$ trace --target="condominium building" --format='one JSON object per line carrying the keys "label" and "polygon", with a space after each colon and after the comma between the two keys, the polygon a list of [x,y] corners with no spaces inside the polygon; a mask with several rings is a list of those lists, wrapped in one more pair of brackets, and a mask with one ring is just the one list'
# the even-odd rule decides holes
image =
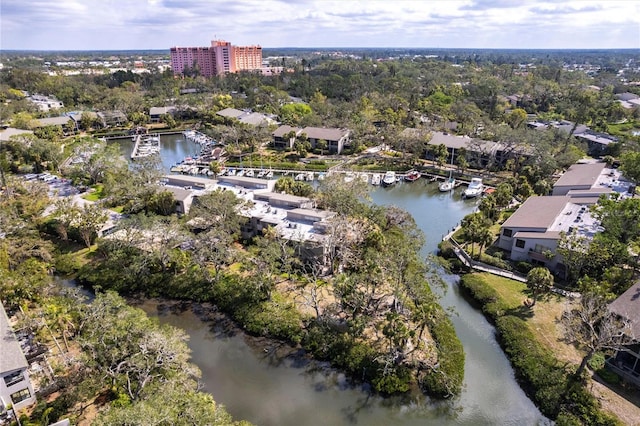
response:
{"label": "condominium building", "polygon": [[3,305],[0,301],[0,339],[2,343],[0,346],[0,425],[9,418],[8,409],[13,408],[14,412],[35,403],[36,399],[33,387],[30,380],[28,368],[29,366],[20,343],[13,331]]}
{"label": "condominium building", "polygon": [[190,70],[196,70],[201,75],[207,77],[246,70],[257,70],[261,69],[262,57],[262,48],[259,46],[234,46],[229,42],[222,40],[213,40],[210,47],[170,47],[171,65],[175,75],[183,75]]}

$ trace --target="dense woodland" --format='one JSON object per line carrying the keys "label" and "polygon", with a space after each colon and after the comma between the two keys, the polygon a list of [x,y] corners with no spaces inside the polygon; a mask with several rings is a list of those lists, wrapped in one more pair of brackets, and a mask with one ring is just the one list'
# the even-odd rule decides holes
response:
{"label": "dense woodland", "polygon": [[[622,81],[617,72],[634,57],[627,52],[540,53],[455,51],[439,58],[405,56],[379,59],[384,52],[353,52],[355,56],[336,58],[325,53],[281,57],[289,71],[269,78],[246,72],[208,79],[196,75],[176,79],[170,71],[136,74],[128,70],[102,75],[55,76],[42,73],[42,59],[9,56],[0,75],[0,122],[35,131],[33,136],[16,136],[1,146],[2,185],[0,217],[0,297],[8,311],[59,352],[57,374],[46,383],[62,391],[57,398],[44,398],[22,424],[44,424],[67,414],[81,419],[90,406],[99,407],[98,424],[126,423],[156,416],[161,424],[185,424],[194,419],[225,425],[231,421],[227,413],[197,388],[198,369],[189,364],[185,336],[171,328],[161,327],[115,295],[173,298],[210,303],[225,311],[249,333],[271,337],[298,346],[369,383],[382,395],[419,390],[446,399],[461,392],[465,356],[451,323],[430,288],[426,266],[418,254],[424,238],[410,215],[400,209],[371,205],[361,182],[326,179],[317,190],[298,182],[280,180],[278,190],[314,198],[318,206],[337,212],[328,233],[333,250],[326,266],[301,259],[302,247],[268,232],[249,241],[241,240],[241,202],[230,192],[218,191],[198,199],[188,217],[175,217],[172,196],[157,185],[162,166],[155,160],[127,164],[115,146],[93,137],[109,132],[122,133],[137,125],[147,125],[151,106],[176,105],[177,114],[164,116],[161,128],[196,127],[226,144],[231,156],[249,156],[268,147],[271,129],[250,127],[214,114],[227,106],[273,114],[283,123],[299,126],[347,127],[353,131],[353,143],[346,156],[385,142],[401,154],[393,160],[407,166],[421,165],[426,155],[441,165],[448,160],[440,147],[427,147],[429,132],[442,130],[500,142],[512,148],[510,158],[484,166],[503,179],[494,194],[481,200],[479,212],[465,219],[461,230],[475,257],[503,266],[500,256],[490,251],[491,227],[505,216],[511,200],[550,192],[553,175],[586,155],[586,147],[568,132],[530,130],[525,123],[533,113],[541,120],[565,119],[619,136],[619,142],[608,146],[607,161],[617,161],[630,178],[640,182],[640,137],[628,131],[638,127],[639,110],[625,110],[615,99],[616,92],[640,92],[640,87],[625,84],[640,77],[629,70]],[[634,198],[621,203],[603,201],[597,212],[606,230],[590,246],[568,235],[562,247],[572,273],[565,285],[611,298],[627,289],[637,271],[640,242],[640,207]],[[84,114],[79,126],[37,127],[37,119],[63,111],[40,112],[24,98],[23,90],[57,97],[68,111],[124,111],[129,121],[124,127],[108,129]],[[98,203],[81,208],[64,199],[49,198],[45,184],[24,182],[18,174],[47,171],[61,172],[78,186],[92,186]],[[53,274],[70,274],[98,294],[90,304],[54,285]],[[110,238],[95,238],[105,218],[103,207],[127,214]],[[322,154],[300,144],[276,158],[292,164],[309,155]],[[65,158],[80,152],[91,152],[87,162],[61,169]],[[598,65],[600,71],[588,73],[561,66],[565,62]],[[464,153],[455,160],[461,170],[480,166]],[[531,282],[534,301],[548,281],[544,276]],[[424,129],[424,137],[400,137],[404,128]],[[524,101],[512,106],[503,98],[516,93]],[[48,205],[56,207],[50,215],[43,214]],[[544,414],[558,416],[557,406]]]}

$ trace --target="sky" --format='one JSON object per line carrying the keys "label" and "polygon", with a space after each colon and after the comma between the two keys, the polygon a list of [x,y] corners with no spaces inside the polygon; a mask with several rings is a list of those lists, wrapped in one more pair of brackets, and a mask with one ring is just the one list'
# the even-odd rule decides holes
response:
{"label": "sky", "polygon": [[381,47],[567,49],[640,48],[640,0],[542,0],[277,0],[0,0],[0,50],[107,50],[168,49],[173,46],[208,46],[213,39],[228,40],[234,45],[260,45],[264,47]]}

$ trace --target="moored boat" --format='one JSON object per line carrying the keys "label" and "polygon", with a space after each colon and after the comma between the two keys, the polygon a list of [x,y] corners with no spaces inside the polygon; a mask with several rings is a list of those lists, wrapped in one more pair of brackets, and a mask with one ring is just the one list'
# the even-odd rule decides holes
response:
{"label": "moored boat", "polygon": [[[452,190],[455,188],[456,182],[452,175],[453,172],[451,168],[449,171],[449,179],[441,183],[438,187],[441,192],[447,192]],[[451,166],[453,166],[454,156],[454,150],[452,150],[451,162]]]}
{"label": "moored boat", "polygon": [[404,177],[404,180],[409,182],[413,182],[417,180],[421,177],[421,173],[415,170],[411,170],[407,172]]}
{"label": "moored boat", "polygon": [[456,182],[455,178],[454,178],[450,176],[448,179],[441,183],[440,183],[438,187],[439,191],[444,192],[448,192],[454,189],[455,187]]}
{"label": "moored boat", "polygon": [[371,184],[377,186],[381,185],[382,175],[378,173],[374,173],[372,176],[371,180]]}
{"label": "moored boat", "polygon": [[463,197],[468,198],[474,198],[480,195],[483,191],[484,187],[481,178],[473,177],[467,188],[463,193]]}
{"label": "moored boat", "polygon": [[392,185],[396,183],[396,175],[395,171],[387,171],[382,179],[382,183],[384,186],[388,186]]}

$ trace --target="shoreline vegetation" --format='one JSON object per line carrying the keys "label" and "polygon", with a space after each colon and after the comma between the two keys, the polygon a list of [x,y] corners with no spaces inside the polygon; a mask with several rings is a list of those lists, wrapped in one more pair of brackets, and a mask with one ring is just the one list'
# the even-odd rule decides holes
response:
{"label": "shoreline vegetation", "polygon": [[[78,282],[87,287],[114,290],[124,295],[158,296],[213,304],[239,324],[246,333],[281,340],[307,351],[317,359],[327,361],[355,379],[370,383],[375,392],[389,395],[419,389],[432,397],[447,398],[457,395],[461,390],[464,372],[464,351],[450,320],[431,291],[425,275],[426,267],[417,254],[423,237],[410,215],[396,208],[373,206],[358,201],[358,182],[345,191],[335,189],[339,177],[327,180],[325,189],[321,188],[317,199],[337,207],[341,203],[354,211],[347,215],[345,211],[335,223],[334,235],[351,235],[352,241],[342,241],[341,258],[333,259],[335,273],[321,272],[316,265],[298,263],[296,248],[274,237],[261,236],[243,246],[232,244],[227,248],[216,247],[219,264],[211,259],[199,264],[196,258],[205,254],[200,233],[189,237],[198,247],[196,251],[158,248],[143,250],[121,241],[102,240],[87,262],[76,271]],[[159,250],[167,257],[162,266]],[[235,235],[239,228],[233,228],[227,234]],[[181,257],[181,264],[175,263],[175,256]]]}
{"label": "shoreline vegetation", "polygon": [[483,273],[467,273],[461,275],[460,288],[479,305],[483,313],[495,326],[499,343],[509,360],[523,389],[545,416],[555,420],[556,424],[567,425],[579,424],[598,425],[624,425],[621,421],[613,415],[603,412],[599,400],[580,383],[573,381],[571,363],[559,360],[545,342],[541,341],[526,318],[531,314],[523,311],[522,306],[506,299],[491,283],[498,281],[506,282],[510,280]]}

